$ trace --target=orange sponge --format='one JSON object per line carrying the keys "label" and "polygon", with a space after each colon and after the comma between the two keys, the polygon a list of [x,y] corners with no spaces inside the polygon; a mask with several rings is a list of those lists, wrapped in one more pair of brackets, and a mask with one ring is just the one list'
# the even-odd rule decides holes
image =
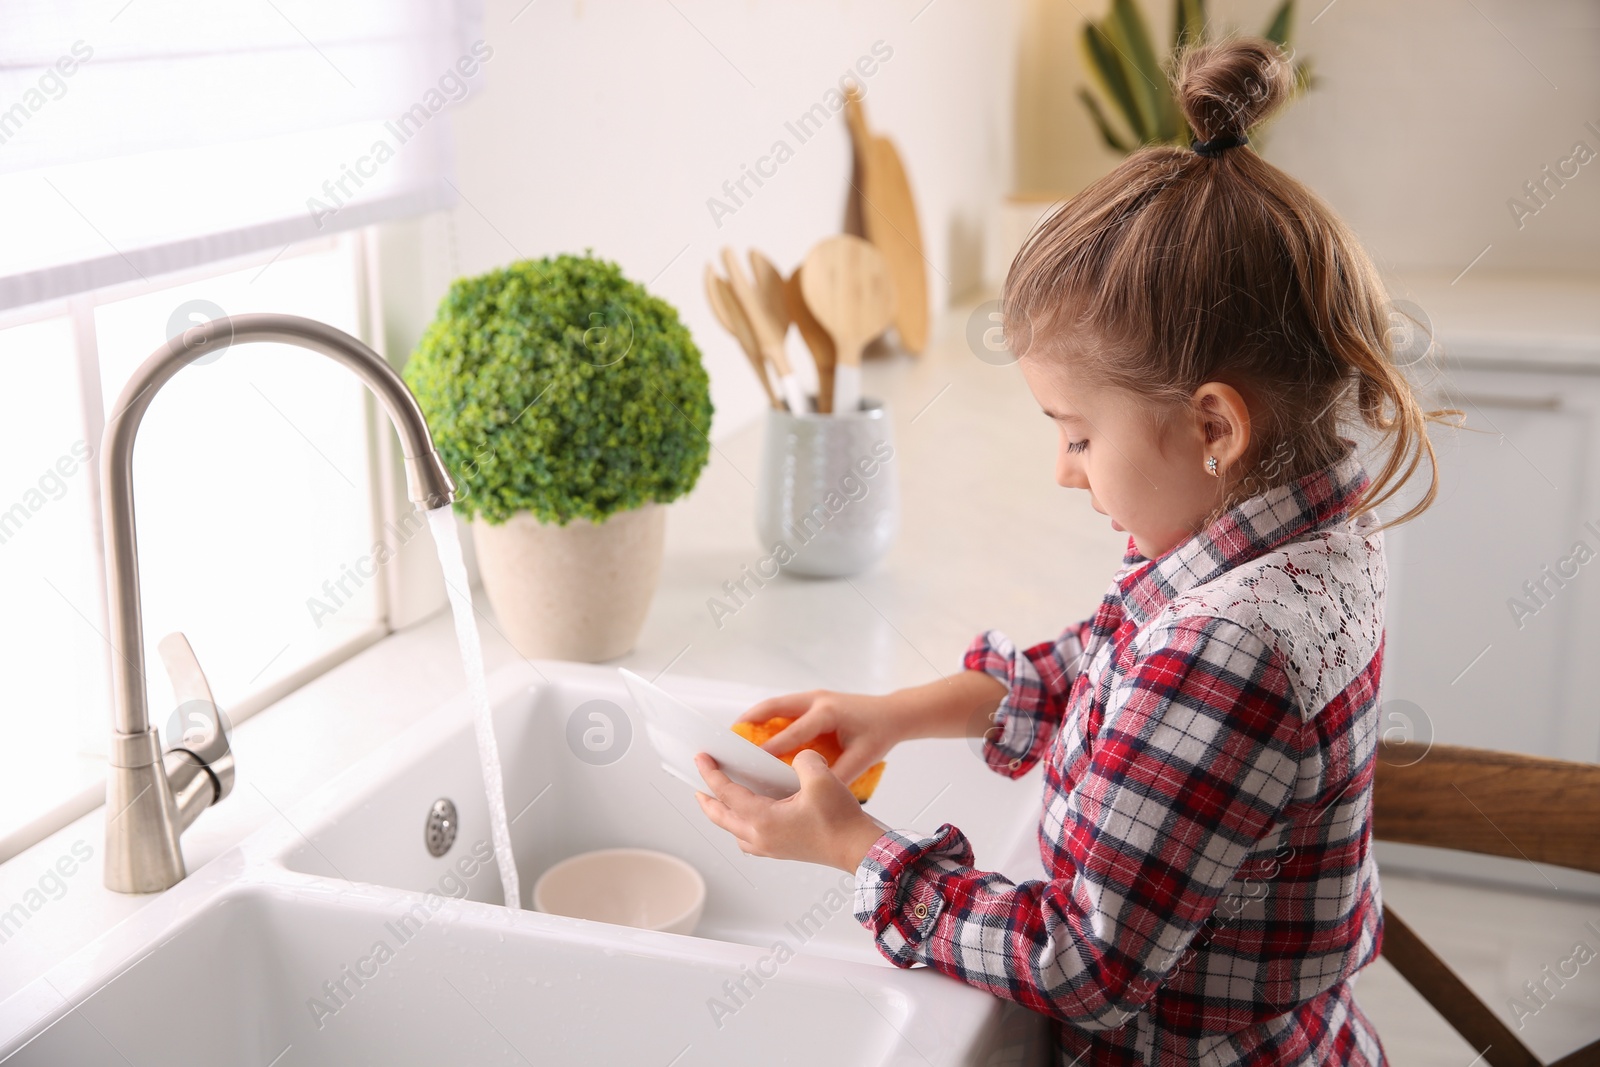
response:
{"label": "orange sponge", "polygon": [[[761,723],[737,722],[731,727],[734,732],[759,746],[788,726],[794,720],[784,717],[774,717]],[[777,757],[791,765],[798,752],[807,749],[818,751],[831,766],[843,752],[835,732],[830,731],[819,735],[791,752]],[[870,798],[880,779],[885,766],[885,761],[879,761],[865,771],[850,784],[850,790],[857,800],[863,803]]]}

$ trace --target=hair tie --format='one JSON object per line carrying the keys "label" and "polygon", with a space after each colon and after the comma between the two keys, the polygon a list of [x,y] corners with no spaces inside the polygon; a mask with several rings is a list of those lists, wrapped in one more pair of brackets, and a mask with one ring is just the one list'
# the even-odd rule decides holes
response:
{"label": "hair tie", "polygon": [[1210,158],[1218,156],[1225,150],[1249,144],[1247,135],[1241,134],[1227,134],[1215,137],[1207,141],[1191,140],[1191,150],[1202,156]]}

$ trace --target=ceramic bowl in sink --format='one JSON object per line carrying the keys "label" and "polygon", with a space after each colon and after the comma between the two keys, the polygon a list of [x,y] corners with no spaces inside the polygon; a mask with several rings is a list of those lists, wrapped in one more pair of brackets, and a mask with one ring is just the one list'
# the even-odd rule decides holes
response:
{"label": "ceramic bowl in sink", "polygon": [[538,911],[650,930],[691,935],[703,911],[706,897],[706,882],[694,867],[671,854],[644,848],[613,848],[584,852],[554,864],[539,878],[533,889],[533,904]]}

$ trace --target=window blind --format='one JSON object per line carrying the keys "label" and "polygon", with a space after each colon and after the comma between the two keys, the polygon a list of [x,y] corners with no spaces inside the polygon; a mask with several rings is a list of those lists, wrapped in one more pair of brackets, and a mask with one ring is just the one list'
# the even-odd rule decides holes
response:
{"label": "window blind", "polygon": [[8,218],[0,248],[0,310],[295,243],[308,238],[452,204],[450,112],[482,87],[494,51],[483,39],[479,0],[263,0],[219,5],[212,0],[121,0],[64,6],[51,0],[10,0],[0,7],[0,198]]}

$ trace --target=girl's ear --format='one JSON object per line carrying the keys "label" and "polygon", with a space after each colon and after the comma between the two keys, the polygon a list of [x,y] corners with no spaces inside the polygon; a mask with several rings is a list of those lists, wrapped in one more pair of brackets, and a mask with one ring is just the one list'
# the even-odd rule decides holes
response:
{"label": "girl's ear", "polygon": [[1236,468],[1247,453],[1251,437],[1251,425],[1248,407],[1241,393],[1234,386],[1212,380],[1200,386],[1193,395],[1192,403],[1201,437],[1203,453],[1199,461],[1205,465],[1213,455],[1217,461],[1216,473],[1220,476]]}

